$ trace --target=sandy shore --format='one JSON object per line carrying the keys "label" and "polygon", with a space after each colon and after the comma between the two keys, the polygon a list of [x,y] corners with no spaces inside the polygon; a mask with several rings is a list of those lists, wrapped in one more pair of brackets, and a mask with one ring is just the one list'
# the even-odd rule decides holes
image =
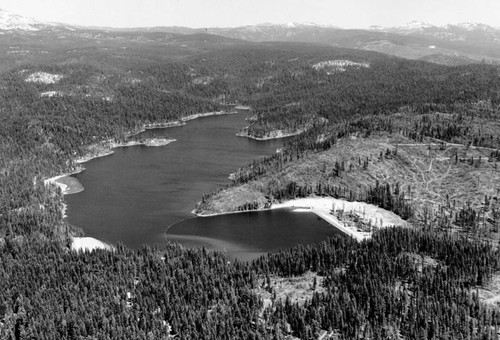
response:
{"label": "sandy shore", "polygon": [[162,129],[166,128],[182,126],[186,124],[185,123],[181,121],[170,121],[172,122],[159,123],[155,123],[145,124],[142,129],[140,129],[136,132],[130,133],[132,134],[127,135],[127,137],[133,136],[141,133],[147,130],[154,129]]}
{"label": "sandy shore", "polygon": [[197,213],[195,209],[190,212],[197,217],[212,217],[224,215],[240,214],[245,213],[258,212],[271,210],[271,208],[265,208],[261,209],[249,210],[239,211],[235,211],[216,213],[211,213],[209,214]]}
{"label": "sandy shore", "polygon": [[249,138],[252,139],[260,141],[261,141],[284,138],[295,136],[300,134],[305,131],[300,130],[296,132],[290,133],[286,133],[281,130],[270,131],[268,136],[261,137],[257,137],[250,135],[244,130],[236,134],[236,136]]}
{"label": "sandy shore", "polygon": [[236,105],[234,108],[238,110],[251,110],[252,108],[250,106],[242,105]]}
{"label": "sandy shore", "polygon": [[355,213],[363,222],[372,224],[374,230],[391,226],[407,226],[407,222],[393,212],[386,210],[374,205],[362,202],[350,202],[345,200],[328,197],[312,197],[292,200],[273,204],[270,209],[264,209],[218,213],[207,214],[197,213],[193,209],[192,213],[199,217],[210,217],[224,215],[264,211],[272,209],[289,208],[298,213],[302,212],[313,213],[344,233],[360,241],[371,237],[371,232],[358,230],[352,223],[339,220],[337,217],[331,214],[332,210],[338,211],[341,210],[347,213]]}
{"label": "sandy shore", "polygon": [[71,246],[71,250],[76,251],[80,251],[84,252],[87,251],[89,252],[93,250],[98,249],[112,250],[114,248],[113,247],[103,242],[91,237],[73,237],[73,240]]}
{"label": "sandy shore", "polygon": [[68,185],[58,182],[58,180],[65,177],[69,175],[70,174],[64,174],[56,176],[44,180],[44,185],[47,186],[47,185],[52,184],[60,188],[63,194],[65,194],[66,193],[68,189]]}
{"label": "sandy shore", "polygon": [[[59,187],[63,195],[72,194],[80,192],[84,190],[83,185],[75,178],[69,176],[82,171],[80,170],[73,173],[59,175],[48,179],[44,180],[44,186],[53,185]],[[67,218],[66,212],[67,208],[67,204],[63,202],[63,206],[62,211],[63,218]]]}
{"label": "sandy shore", "polygon": [[[96,151],[95,154],[82,157],[75,160],[75,163],[80,164],[87,162],[93,159],[113,154],[114,151],[111,149],[122,147],[141,145],[153,147],[165,146],[177,140],[173,139],[156,138],[153,138],[142,141],[133,141],[125,143],[118,143],[110,141],[107,141],[99,145],[99,149],[106,150],[101,152]],[[64,195],[77,193],[84,190],[83,186],[77,179],[70,176],[85,170],[83,167],[79,167],[76,171],[52,177],[44,180],[45,185],[53,184],[59,187]]]}
{"label": "sandy shore", "polygon": [[[81,164],[89,161],[93,159],[102,157],[110,155],[114,153],[113,149],[123,147],[142,145],[147,146],[164,146],[176,141],[175,139],[156,138],[153,138],[142,141],[132,141],[124,143],[118,143],[110,140],[99,143],[90,147],[91,149],[94,148],[98,150],[91,151],[90,154],[75,160],[76,164]],[[82,168],[79,172],[83,170]]]}
{"label": "sandy shore", "polygon": [[[141,141],[132,141],[124,143],[110,143],[110,147],[111,149],[123,147],[136,146],[142,145],[147,146],[156,147],[160,146],[164,146],[176,141],[176,139],[156,138],[152,138]],[[112,154],[113,152],[112,150],[110,153],[106,153],[105,155]],[[79,162],[81,162],[80,159]]]}
{"label": "sandy shore", "polygon": [[339,220],[334,216],[329,213],[333,210],[342,210],[345,212],[354,212],[366,222],[371,222],[371,224],[377,228],[384,228],[390,226],[405,226],[408,224],[403,219],[394,213],[381,208],[374,205],[362,202],[351,202],[334,198],[314,197],[312,198],[305,198],[292,200],[277,204],[272,205],[271,209],[284,208],[295,208],[294,211],[299,212],[312,212],[343,232],[351,236],[360,241],[371,237],[371,233],[360,231],[356,228],[345,223]]}
{"label": "sandy shore", "polygon": [[[53,185],[59,187],[63,195],[75,194],[84,190],[83,186],[79,180],[71,176],[84,170],[84,166],[80,166],[73,172],[59,175],[44,180],[44,186]],[[80,158],[75,161],[78,165],[84,163],[92,159],[109,155],[113,153],[112,149],[120,147],[124,147],[136,145],[142,145],[154,147],[163,146],[175,141],[175,139],[152,138],[144,141],[135,141],[124,143],[105,142],[104,144],[109,143],[105,146],[109,149],[105,152],[98,153],[92,156],[88,156]],[[67,204],[63,202],[62,214],[64,219],[66,218]]]}
{"label": "sandy shore", "polygon": [[371,237],[371,233],[359,231],[353,228],[350,228],[346,226],[334,216],[327,212],[312,209],[311,211],[318,216],[344,233],[354,238],[358,241],[363,241],[363,240]]}
{"label": "sandy shore", "polygon": [[[75,160],[75,163],[80,164],[87,162],[93,159],[102,157],[107,156],[113,154],[113,151],[111,150],[107,150],[96,154],[88,155],[81,157]],[[112,148],[116,147],[114,146],[110,147]],[[112,142],[108,142],[111,144],[112,144]],[[83,171],[83,168],[82,170],[79,171]]]}
{"label": "sandy shore", "polygon": [[223,111],[214,111],[216,112],[211,112],[195,114],[184,117],[181,118],[181,121],[184,122],[199,118],[211,116],[223,115],[227,115],[236,113],[237,112]]}
{"label": "sandy shore", "polygon": [[143,142],[139,143],[139,145],[143,145],[151,147],[155,147],[164,146],[176,141],[176,139],[156,138],[151,138]]}
{"label": "sandy shore", "polygon": [[[79,158],[75,160],[75,163],[80,164],[87,162],[95,158],[103,157],[112,154],[114,148],[138,145],[153,146],[163,146],[175,141],[175,139],[156,138],[152,138],[144,141],[133,141],[125,143],[118,143],[112,140],[103,141],[94,145],[89,146],[90,151],[88,155]],[[176,121],[161,123],[145,124],[142,128],[135,132],[128,135],[129,137],[141,133],[148,129],[163,128],[167,128],[177,126],[181,126],[185,124],[184,122],[202,117],[218,115],[232,114],[236,112],[217,111],[215,112],[211,112],[195,114],[182,118],[181,121]],[[65,195],[68,189],[67,185],[57,180],[75,174],[84,170],[84,168],[78,168],[76,171],[52,177],[44,180],[44,184],[47,185],[50,183],[54,184],[60,187]]]}
{"label": "sandy shore", "polygon": [[[112,140],[103,141],[94,145],[89,146],[90,151],[88,155],[75,160],[76,164],[81,164],[96,158],[107,156],[113,154],[113,150],[114,148],[138,145],[155,146],[163,146],[175,141],[175,139],[168,140],[164,139],[168,142],[159,142],[160,138],[153,138],[154,142],[142,141],[133,141],[125,143],[118,143]],[[195,114],[184,117],[177,121],[172,121],[168,122],[144,124],[141,128],[128,134],[127,138],[141,133],[150,129],[159,129],[182,126],[186,124],[185,122],[199,118],[220,115],[233,114],[237,112],[223,111],[216,111],[214,112],[210,112]],[[93,148],[98,150],[92,150]]]}

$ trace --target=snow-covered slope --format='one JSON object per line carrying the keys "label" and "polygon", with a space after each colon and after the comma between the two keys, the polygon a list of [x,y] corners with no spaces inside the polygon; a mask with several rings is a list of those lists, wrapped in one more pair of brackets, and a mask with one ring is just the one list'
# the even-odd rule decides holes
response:
{"label": "snow-covered slope", "polygon": [[72,26],[57,23],[41,22],[34,19],[30,17],[26,17],[3,10],[0,7],[0,31],[36,31],[58,27],[62,27],[70,29]]}
{"label": "snow-covered slope", "polygon": [[489,31],[493,31],[497,30],[497,29],[487,25],[479,23],[473,23],[466,22],[462,23],[459,23],[455,25],[447,25],[444,27],[448,27],[452,28],[453,26],[466,30],[471,31],[476,30]]}
{"label": "snow-covered slope", "polygon": [[397,27],[397,29],[401,30],[416,31],[420,31],[425,29],[428,28],[434,27],[433,25],[423,22],[417,21],[413,21],[408,23],[404,26]]}
{"label": "snow-covered slope", "polygon": [[500,30],[496,28],[483,24],[479,23],[474,23],[466,22],[454,24],[448,24],[443,26],[439,26],[417,21],[412,21],[403,26],[393,27],[371,26],[370,30],[380,31],[395,32],[411,32],[434,31],[452,31],[456,30],[471,31],[491,31],[491,32]]}
{"label": "snow-covered slope", "polygon": [[39,30],[38,26],[42,25],[32,18],[25,17],[8,12],[0,9],[0,30],[18,30],[31,31],[35,31]]}

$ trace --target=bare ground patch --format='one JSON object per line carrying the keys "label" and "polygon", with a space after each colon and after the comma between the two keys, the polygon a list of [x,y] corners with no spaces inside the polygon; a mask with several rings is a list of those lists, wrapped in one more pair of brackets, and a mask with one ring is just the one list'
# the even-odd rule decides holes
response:
{"label": "bare ground patch", "polygon": [[431,218],[435,225],[439,225],[438,220],[455,223],[459,211],[468,207],[482,211],[479,226],[467,227],[468,233],[472,228],[474,233],[499,233],[498,221],[493,215],[493,211],[500,211],[500,167],[494,159],[489,159],[492,149],[475,147],[454,143],[447,143],[434,139],[424,139],[421,143],[396,133],[378,133],[365,138],[358,135],[354,135],[341,139],[327,151],[310,154],[296,162],[287,164],[279,171],[271,170],[258,179],[239,186],[226,189],[209,199],[201,209],[209,212],[215,209],[218,213],[232,211],[246,202],[259,201],[259,206],[265,206],[264,201],[272,188],[283,187],[292,182],[301,187],[308,186],[314,189],[320,184],[345,188],[347,193],[351,192],[361,196],[378,182],[382,185],[389,184],[392,191],[397,186],[405,195],[405,199],[414,209],[414,221],[428,223]]}
{"label": "bare ground patch", "polygon": [[276,276],[264,277],[259,280],[259,287],[253,291],[264,300],[264,308],[272,307],[277,303],[285,303],[287,298],[292,304],[297,303],[301,305],[312,299],[314,293],[320,293],[327,292],[323,286],[324,277],[312,272],[306,272],[305,274],[295,277],[280,277]]}
{"label": "bare ground patch", "polygon": [[496,273],[491,279],[488,284],[479,288],[478,289],[479,296],[482,301],[488,304],[493,305],[500,308],[500,273]]}

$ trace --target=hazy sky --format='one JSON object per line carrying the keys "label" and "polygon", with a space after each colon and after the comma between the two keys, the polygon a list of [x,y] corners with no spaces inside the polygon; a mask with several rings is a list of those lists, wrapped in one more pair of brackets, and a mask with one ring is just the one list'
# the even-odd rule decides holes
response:
{"label": "hazy sky", "polygon": [[311,22],[348,28],[365,28],[372,25],[391,26],[400,26],[414,20],[440,25],[463,22],[479,22],[500,28],[500,0],[0,0],[0,8],[20,15],[32,17],[40,21],[49,21],[83,25],[120,27],[155,26],[221,27],[236,26],[268,22],[272,23]]}

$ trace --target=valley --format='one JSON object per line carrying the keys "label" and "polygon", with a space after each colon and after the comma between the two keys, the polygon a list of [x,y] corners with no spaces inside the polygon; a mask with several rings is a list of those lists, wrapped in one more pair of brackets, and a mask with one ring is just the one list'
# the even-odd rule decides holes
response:
{"label": "valley", "polygon": [[0,338],[5,339],[404,339],[497,339],[500,320],[498,293],[500,222],[500,73],[495,28],[477,25],[417,26],[348,31],[332,27],[263,25],[255,27],[191,29],[181,28],[109,29],[40,23],[0,12],[0,195]]}

